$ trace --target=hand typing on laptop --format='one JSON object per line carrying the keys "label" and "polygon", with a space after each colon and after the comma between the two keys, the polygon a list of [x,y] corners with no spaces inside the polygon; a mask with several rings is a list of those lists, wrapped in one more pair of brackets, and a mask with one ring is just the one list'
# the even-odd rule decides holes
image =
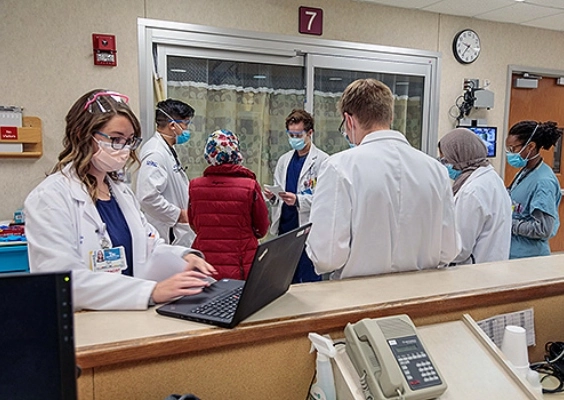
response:
{"label": "hand typing on laptop", "polygon": [[211,278],[200,271],[184,271],[158,283],[153,290],[151,297],[155,303],[164,303],[179,297],[200,293],[204,288],[210,286],[211,282],[208,278]]}
{"label": "hand typing on laptop", "polygon": [[184,271],[158,283],[153,290],[151,297],[154,303],[162,303],[170,301],[176,298],[188,295],[193,295],[199,293],[216,280],[209,275],[217,273],[214,267],[209,264],[205,260],[194,253],[190,253],[183,257],[187,264]]}

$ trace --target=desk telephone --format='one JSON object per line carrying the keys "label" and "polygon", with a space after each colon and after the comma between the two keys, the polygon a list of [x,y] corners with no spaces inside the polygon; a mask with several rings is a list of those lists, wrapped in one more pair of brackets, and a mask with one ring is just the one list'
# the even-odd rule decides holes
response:
{"label": "desk telephone", "polygon": [[436,398],[446,390],[447,386],[416,333],[415,327],[407,315],[396,316],[373,319],[364,319],[354,324],[347,324],[345,329],[346,351],[360,378],[362,387],[367,400],[403,399],[408,400],[424,400]]}

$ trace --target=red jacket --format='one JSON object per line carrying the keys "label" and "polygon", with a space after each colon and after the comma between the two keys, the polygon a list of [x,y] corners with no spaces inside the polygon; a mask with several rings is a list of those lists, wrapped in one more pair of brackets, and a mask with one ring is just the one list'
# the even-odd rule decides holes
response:
{"label": "red jacket", "polygon": [[224,164],[216,166],[209,166],[204,172],[204,176],[190,181],[189,186],[189,197],[188,214],[190,225],[197,235],[191,247],[202,251],[206,257],[206,261],[215,267],[219,274],[216,279],[228,278],[245,280],[248,275],[258,243],[258,239],[266,235],[269,225],[268,210],[262,195],[260,187],[253,172],[243,166],[231,164]]}

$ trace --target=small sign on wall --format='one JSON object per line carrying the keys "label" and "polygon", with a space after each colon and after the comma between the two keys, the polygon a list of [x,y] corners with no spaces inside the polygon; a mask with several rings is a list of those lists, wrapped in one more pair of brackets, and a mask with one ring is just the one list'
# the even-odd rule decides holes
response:
{"label": "small sign on wall", "polygon": [[0,139],[5,140],[17,140],[18,138],[18,131],[17,127],[3,126],[1,127],[0,128]]}
{"label": "small sign on wall", "polygon": [[303,7],[302,5],[299,9],[299,33],[305,34],[318,35],[322,35],[323,25],[323,10],[319,8]]}

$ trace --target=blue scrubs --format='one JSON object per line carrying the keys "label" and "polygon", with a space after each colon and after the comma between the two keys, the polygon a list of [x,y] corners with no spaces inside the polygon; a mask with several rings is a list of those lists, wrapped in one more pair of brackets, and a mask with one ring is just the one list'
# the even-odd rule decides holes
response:
{"label": "blue scrubs", "polygon": [[[553,171],[549,166],[543,163],[529,173],[520,181],[518,176],[516,181],[510,189],[510,196],[512,201],[513,211],[512,218],[519,220],[527,220],[532,218],[531,214],[537,209],[555,218],[555,222],[551,236],[552,238],[556,233],[560,224],[558,210],[561,197],[560,185]],[[511,238],[510,259],[529,257],[550,255],[550,250],[548,239],[533,239],[522,236],[512,234]]]}
{"label": "blue scrubs", "polygon": [[[287,170],[285,192],[297,193],[298,182],[301,171],[308,154],[300,157],[297,151],[295,151],[289,164]],[[295,273],[293,278],[292,283],[298,283],[320,281],[322,276],[316,274],[312,262],[307,255],[305,249],[302,253]],[[279,226],[279,234],[285,233],[295,228],[299,227],[299,215],[297,206],[289,206],[284,203],[281,210],[281,216]]]}
{"label": "blue scrubs", "polygon": [[96,200],[96,207],[102,220],[106,225],[107,232],[110,237],[113,247],[123,246],[125,251],[127,266],[127,270],[122,270],[122,274],[130,276],[133,276],[133,266],[132,243],[131,234],[125,218],[115,198],[113,196],[108,200]]}

